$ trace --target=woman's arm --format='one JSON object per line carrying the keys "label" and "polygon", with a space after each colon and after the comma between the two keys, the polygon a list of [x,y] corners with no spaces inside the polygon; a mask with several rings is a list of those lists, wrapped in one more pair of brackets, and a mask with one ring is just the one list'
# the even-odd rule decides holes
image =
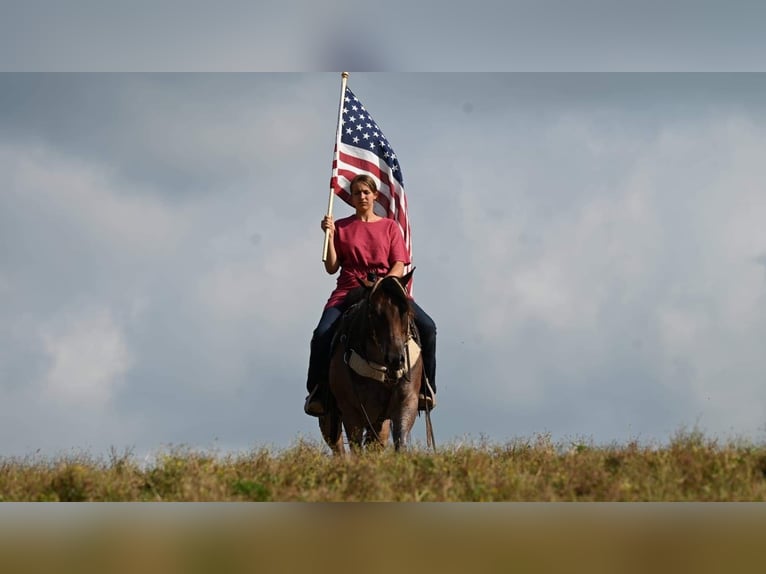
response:
{"label": "woman's arm", "polygon": [[410,262],[408,251],[405,245],[401,231],[396,223],[390,220],[389,231],[389,261],[394,260],[387,275],[403,278],[405,266],[405,261]]}
{"label": "woman's arm", "polygon": [[400,261],[396,261],[387,274],[387,276],[391,276],[402,277],[404,273],[404,263]]}
{"label": "woman's arm", "polygon": [[321,223],[322,231],[329,230],[329,237],[327,255],[324,265],[327,273],[332,275],[337,272],[340,266],[335,247],[334,242],[335,225],[332,216],[325,216]]}

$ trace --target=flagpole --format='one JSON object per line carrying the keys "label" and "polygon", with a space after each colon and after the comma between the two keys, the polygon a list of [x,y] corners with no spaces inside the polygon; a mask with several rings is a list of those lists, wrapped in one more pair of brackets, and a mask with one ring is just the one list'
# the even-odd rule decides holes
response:
{"label": "flagpole", "polygon": [[[327,216],[332,216],[333,201],[335,194],[332,186],[332,182],[337,180],[338,169],[339,151],[342,132],[342,121],[343,107],[347,80],[349,76],[349,72],[342,72],[340,98],[338,116],[338,120],[336,130],[336,139],[330,189],[327,212]],[[326,229],[324,239],[322,261],[326,262],[329,244],[329,229]]]}

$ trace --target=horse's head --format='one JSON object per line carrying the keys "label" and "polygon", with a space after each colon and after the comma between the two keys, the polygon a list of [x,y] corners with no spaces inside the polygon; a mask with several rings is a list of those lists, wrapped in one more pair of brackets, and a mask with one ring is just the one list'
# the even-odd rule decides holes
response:
{"label": "horse's head", "polygon": [[407,287],[415,269],[402,277],[386,276],[373,282],[360,280],[361,285],[365,286],[368,311],[369,325],[373,340],[381,353],[383,361],[389,372],[395,372],[405,365],[408,339],[410,335],[409,327],[413,312],[408,295]]}

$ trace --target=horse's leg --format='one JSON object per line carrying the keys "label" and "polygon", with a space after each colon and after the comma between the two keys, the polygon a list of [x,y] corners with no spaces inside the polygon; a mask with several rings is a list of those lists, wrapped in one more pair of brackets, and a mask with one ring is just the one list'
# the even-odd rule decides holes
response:
{"label": "horse's leg", "polygon": [[357,421],[349,420],[355,417],[345,417],[343,423],[349,444],[349,448],[353,451],[358,451],[362,448],[364,437],[364,426]]}
{"label": "horse's leg", "polygon": [[386,419],[382,424],[379,432],[379,436],[381,445],[385,446],[388,442],[390,436],[391,426],[391,419]]}
{"label": "horse's leg", "polygon": [[329,410],[325,416],[319,417],[319,425],[324,439],[335,455],[343,455],[345,451],[342,432],[342,423],[339,411],[333,400]]}
{"label": "horse's leg", "polygon": [[399,451],[407,446],[408,438],[409,438],[404,426],[403,422],[398,416],[393,419],[393,440],[395,451]]}
{"label": "horse's leg", "polygon": [[342,414],[343,424],[350,449],[353,451],[358,451],[362,448],[364,441],[364,433],[366,425],[361,413],[355,408],[347,402],[344,407],[345,409]]}
{"label": "horse's leg", "polygon": [[415,421],[417,410],[417,396],[415,396],[415,401],[414,408],[411,406],[400,409],[399,415],[393,418],[393,439],[395,450],[399,450],[407,447],[410,439],[411,430]]}
{"label": "horse's leg", "polygon": [[394,447],[396,451],[407,447],[410,439],[411,430],[414,424],[417,415],[419,384],[422,369],[422,365],[419,360],[411,373],[410,381],[403,386],[399,388],[395,408],[392,414]]}
{"label": "horse's leg", "polygon": [[349,371],[343,360],[343,348],[339,345],[331,358],[329,376],[330,389],[333,399],[333,406],[338,415],[337,438],[336,445],[340,454],[345,453],[342,436],[342,429],[345,429],[349,447],[352,451],[361,445],[361,432],[362,426],[354,414],[353,394],[351,376]]}
{"label": "horse's leg", "polygon": [[365,447],[374,446],[381,449],[386,447],[390,434],[390,420],[387,419],[382,421],[373,423],[372,426],[367,426],[365,438]]}

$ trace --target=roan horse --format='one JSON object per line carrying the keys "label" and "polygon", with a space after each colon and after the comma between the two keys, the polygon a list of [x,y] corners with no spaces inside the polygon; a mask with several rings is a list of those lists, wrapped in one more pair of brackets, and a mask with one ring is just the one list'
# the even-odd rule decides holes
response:
{"label": "roan horse", "polygon": [[337,455],[345,452],[340,423],[345,429],[348,444],[352,449],[371,444],[386,446],[391,430],[396,451],[406,446],[418,411],[418,399],[423,367],[409,298],[406,289],[413,271],[401,278],[388,276],[372,282],[359,279],[362,286],[352,297],[359,300],[347,309],[336,326],[329,372],[330,402],[328,413],[319,420],[320,428],[326,442]]}

